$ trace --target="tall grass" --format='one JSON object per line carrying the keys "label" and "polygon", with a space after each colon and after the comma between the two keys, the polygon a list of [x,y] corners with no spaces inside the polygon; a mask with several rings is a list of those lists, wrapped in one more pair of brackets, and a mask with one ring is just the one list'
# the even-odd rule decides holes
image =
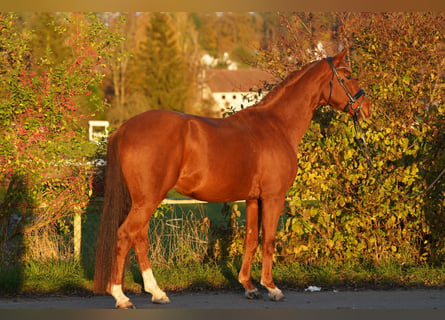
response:
{"label": "tall grass", "polygon": [[200,263],[205,259],[209,241],[208,236],[209,220],[201,209],[195,211],[191,210],[185,211],[181,208],[179,211],[168,208],[165,213],[157,216],[156,215],[151,219],[148,237],[149,239],[149,257],[153,266],[170,266],[178,264],[189,264]]}
{"label": "tall grass", "polygon": [[73,259],[73,240],[68,226],[64,226],[63,230],[61,230],[54,225],[47,225],[41,228],[32,230],[31,232],[24,234],[23,242],[25,248],[22,259],[24,261],[35,261],[58,260],[64,261]]}

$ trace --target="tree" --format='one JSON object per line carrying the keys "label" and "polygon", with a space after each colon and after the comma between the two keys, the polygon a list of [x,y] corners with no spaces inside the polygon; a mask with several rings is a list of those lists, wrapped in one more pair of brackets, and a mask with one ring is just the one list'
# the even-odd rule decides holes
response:
{"label": "tree", "polygon": [[[249,56],[260,47],[262,38],[263,19],[261,15],[253,13],[225,13],[221,14],[209,13],[197,17],[194,15],[198,30],[200,34],[199,39],[202,48],[214,57],[218,57],[226,53],[230,54],[232,59],[242,63],[246,62],[248,57],[244,57],[245,53],[249,53]],[[239,53],[243,53],[242,57]]]}
{"label": "tree", "polygon": [[56,63],[57,57],[52,50],[40,50],[32,45],[38,42],[38,34],[31,24],[29,29],[13,14],[0,14],[0,80],[3,85],[0,90],[0,126],[2,134],[0,138],[0,178],[5,195],[0,207],[1,248],[8,241],[15,239],[21,235],[61,220],[83,210],[87,206],[91,190],[91,168],[86,162],[94,150],[87,140],[86,130],[80,123],[87,116],[79,112],[81,101],[91,95],[91,88],[97,87],[103,77],[102,71],[106,66],[116,41],[95,15],[73,14],[62,15],[56,19],[50,19],[54,32],[65,35],[64,47],[66,55],[63,60]]}
{"label": "tree", "polygon": [[[60,32],[62,27],[61,22],[63,15],[52,13],[33,13],[30,17],[24,21],[24,28],[31,31],[30,47],[32,51],[32,55],[35,57],[42,57],[49,56],[50,58],[47,63],[51,61],[54,65],[50,67],[55,67],[66,59],[70,55],[69,48],[65,43],[69,34]],[[38,67],[39,62],[35,60],[35,67]]]}
{"label": "tree", "polygon": [[132,62],[132,71],[131,84],[135,91],[143,94],[146,102],[146,109],[165,109],[179,111],[183,111],[186,105],[191,82],[189,77],[186,63],[182,55],[181,49],[179,45],[177,32],[174,28],[170,14],[162,13],[154,13],[150,15],[149,24],[145,31],[146,39],[140,45],[135,54],[135,57]]}
{"label": "tree", "polygon": [[187,101],[183,111],[187,113],[202,114],[206,112],[203,108],[203,104],[200,95],[201,90],[200,85],[202,71],[201,58],[203,54],[203,50],[199,47],[199,34],[196,29],[192,14],[184,13],[175,13],[172,15],[173,23],[178,35],[178,43],[185,65],[186,70],[185,73],[189,83],[187,95]]}
{"label": "tree", "polygon": [[[274,72],[277,77],[284,78],[290,71],[301,68],[304,65],[323,56],[323,52],[319,51],[318,46],[319,42],[323,41],[325,47],[328,43],[327,53],[333,55],[338,53],[338,43],[334,39],[334,31],[337,21],[335,14],[331,13],[321,13],[300,12],[296,13],[282,13],[275,17],[279,22],[279,27],[276,27],[270,42],[260,50],[256,64],[260,68]],[[273,16],[267,19],[273,19]]]}
{"label": "tree", "polygon": [[269,46],[277,42],[277,38],[279,33],[279,15],[274,12],[262,12],[257,14],[262,18],[262,26],[261,31],[262,35],[261,42],[261,46],[257,49],[266,49],[264,50],[270,49]]}
{"label": "tree", "polygon": [[136,39],[135,35],[136,29],[136,13],[117,14],[113,13],[102,13],[101,17],[117,35],[121,36],[119,44],[116,48],[110,63],[111,67],[105,79],[103,88],[111,105],[107,112],[107,118],[113,123],[121,123],[127,118],[126,113],[128,93],[128,84],[129,70],[128,72],[129,63],[136,45]]}

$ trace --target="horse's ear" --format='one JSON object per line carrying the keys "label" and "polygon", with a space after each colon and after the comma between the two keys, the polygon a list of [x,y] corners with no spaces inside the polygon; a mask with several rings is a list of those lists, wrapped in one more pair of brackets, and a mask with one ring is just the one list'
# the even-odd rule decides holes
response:
{"label": "horse's ear", "polygon": [[348,52],[348,49],[347,48],[345,49],[334,57],[334,61],[337,63],[338,63],[345,60],[345,58]]}

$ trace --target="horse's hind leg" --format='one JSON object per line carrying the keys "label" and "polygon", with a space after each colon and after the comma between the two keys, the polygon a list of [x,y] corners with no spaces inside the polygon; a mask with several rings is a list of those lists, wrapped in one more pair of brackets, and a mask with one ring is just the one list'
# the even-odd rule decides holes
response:
{"label": "horse's hind leg", "polygon": [[[116,308],[127,309],[134,308],[134,305],[130,301],[130,300],[123,292],[122,285],[126,259],[128,252],[131,247],[131,236],[128,230],[126,222],[128,221],[128,217],[119,228],[117,237],[116,248],[116,259],[113,271],[111,276],[110,293],[116,301]],[[131,209],[129,216],[135,210]]]}
{"label": "horse's hind leg", "polygon": [[161,290],[158,286],[153,274],[150,262],[148,256],[149,245],[148,238],[148,222],[147,225],[143,227],[135,237],[133,246],[139,263],[143,278],[145,291],[152,294],[152,303],[166,304],[171,302],[170,301],[165,292]]}
{"label": "horse's hind leg", "polygon": [[157,205],[143,205],[133,204],[131,209],[127,217],[118,230],[118,236],[116,248],[116,264],[112,278],[111,293],[116,300],[116,307],[126,309],[134,307],[129,298],[122,292],[122,282],[126,257],[131,246],[133,246],[141,269],[144,280],[144,286],[146,291],[150,292],[153,296],[153,302],[162,303],[168,303],[169,299],[163,291],[159,289],[153,276],[150,263],[148,257],[148,231],[149,221]]}

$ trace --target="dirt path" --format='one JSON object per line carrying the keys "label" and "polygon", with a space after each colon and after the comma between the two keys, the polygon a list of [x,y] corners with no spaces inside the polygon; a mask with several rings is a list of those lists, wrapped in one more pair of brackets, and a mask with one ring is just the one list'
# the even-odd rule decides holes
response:
{"label": "dirt path", "polygon": [[[249,300],[245,299],[242,292],[211,292],[199,293],[187,292],[170,294],[171,304],[162,306],[151,303],[151,296],[147,294],[129,296],[138,309],[275,309],[328,309],[332,310],[367,309],[388,309],[399,310],[414,309],[433,310],[438,309],[445,310],[445,290],[441,289],[427,290],[362,291],[355,292],[351,291],[334,291],[304,292],[286,291],[286,300],[282,302],[273,302],[268,300],[267,293],[263,291],[263,298],[256,300]],[[35,297],[0,298],[0,309],[114,309],[114,300],[109,296],[94,296],[90,297],[68,296],[52,296],[48,297]]]}

